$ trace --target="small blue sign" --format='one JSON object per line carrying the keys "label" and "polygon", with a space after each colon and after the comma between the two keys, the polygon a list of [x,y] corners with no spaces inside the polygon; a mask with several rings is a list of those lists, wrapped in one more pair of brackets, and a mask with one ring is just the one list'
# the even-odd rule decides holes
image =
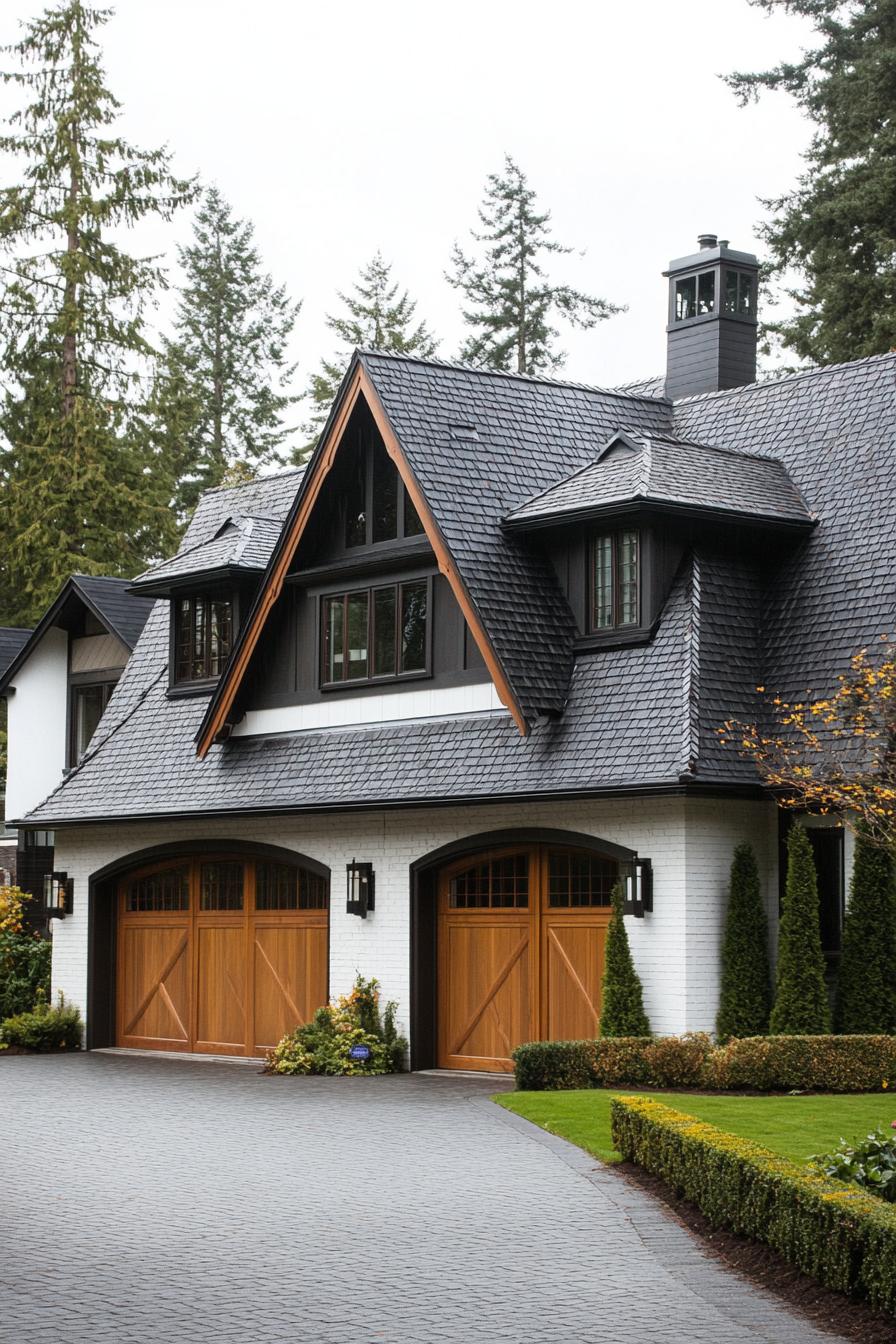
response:
{"label": "small blue sign", "polygon": [[371,1053],[370,1047],[362,1044],[355,1044],[350,1049],[350,1057],[354,1060],[365,1061],[370,1059]]}

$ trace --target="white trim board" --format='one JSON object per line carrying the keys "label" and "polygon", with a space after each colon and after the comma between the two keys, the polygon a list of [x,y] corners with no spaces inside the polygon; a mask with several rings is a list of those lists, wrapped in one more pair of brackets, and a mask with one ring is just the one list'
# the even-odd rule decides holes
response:
{"label": "white trim board", "polygon": [[359,725],[432,718],[456,717],[492,711],[506,712],[491,681],[452,687],[424,689],[348,698],[336,696],[312,703],[248,711],[233,730],[233,736],[266,735]]}

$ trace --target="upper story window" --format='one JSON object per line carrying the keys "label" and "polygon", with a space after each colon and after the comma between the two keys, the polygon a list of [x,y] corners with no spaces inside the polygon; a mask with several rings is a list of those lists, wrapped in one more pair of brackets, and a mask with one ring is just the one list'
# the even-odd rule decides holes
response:
{"label": "upper story window", "polygon": [[734,315],[754,318],[756,309],[756,275],[749,273],[728,269],[725,274],[724,311],[725,315]]}
{"label": "upper story window", "polygon": [[621,530],[617,532],[594,536],[591,543],[590,576],[590,628],[593,633],[619,628],[637,626],[640,622],[640,536],[636,530]]}
{"label": "upper story window", "polygon": [[220,675],[231,650],[233,631],[232,605],[229,599],[204,595],[177,598],[174,639],[175,682],[210,680]]}
{"label": "upper story window", "polygon": [[348,548],[421,535],[424,527],[393,463],[380,440],[375,437],[369,452],[359,452],[353,466],[346,494],[346,519],[345,544]]}
{"label": "upper story window", "polygon": [[428,648],[428,620],[430,604],[430,582],[427,578],[326,596],[322,600],[322,684],[330,686],[425,674],[429,671]]}
{"label": "upper story window", "polygon": [[98,725],[116,684],[113,680],[101,683],[74,685],[71,694],[71,736],[69,758],[69,765],[73,767],[81,760]]}

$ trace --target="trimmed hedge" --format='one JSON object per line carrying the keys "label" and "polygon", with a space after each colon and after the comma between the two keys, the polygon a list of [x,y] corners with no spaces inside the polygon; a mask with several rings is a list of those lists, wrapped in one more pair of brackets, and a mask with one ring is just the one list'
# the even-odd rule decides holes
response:
{"label": "trimmed hedge", "polygon": [[829,1288],[866,1299],[872,1306],[896,1315],[896,1208],[845,1183],[814,1174],[752,1142],[737,1137],[647,1098],[625,1097],[612,1100],[612,1141],[624,1157],[662,1179],[702,1210],[711,1223],[766,1243],[793,1265]]}
{"label": "trimmed hedge", "polygon": [[521,1090],[547,1090],[634,1086],[773,1092],[810,1091],[846,1093],[896,1090],[896,1036],[788,1036],[735,1039],[714,1048],[708,1035],[697,1033],[678,1037],[635,1037],[563,1042],[537,1042],[518,1046],[513,1055],[517,1088]]}

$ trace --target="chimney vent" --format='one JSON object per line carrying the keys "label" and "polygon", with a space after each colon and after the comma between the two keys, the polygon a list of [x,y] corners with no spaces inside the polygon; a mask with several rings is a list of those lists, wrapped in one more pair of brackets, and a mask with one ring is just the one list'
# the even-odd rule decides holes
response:
{"label": "chimney vent", "polygon": [[666,395],[672,399],[736,387],[756,381],[757,325],[756,309],[759,262],[753,254],[736,251],[713,233],[698,236],[699,251],[672,261],[666,275],[669,280],[669,312],[667,330]]}

